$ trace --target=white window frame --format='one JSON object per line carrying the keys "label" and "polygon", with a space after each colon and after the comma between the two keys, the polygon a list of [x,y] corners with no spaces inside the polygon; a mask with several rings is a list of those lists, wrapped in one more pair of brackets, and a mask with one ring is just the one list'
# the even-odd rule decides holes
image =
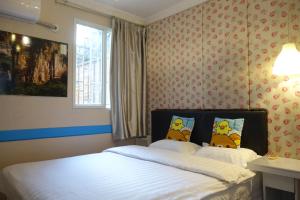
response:
{"label": "white window frame", "polygon": [[76,92],[76,58],[77,50],[76,46],[77,28],[77,24],[88,26],[92,28],[99,29],[105,32],[105,33],[113,31],[112,30],[112,29],[108,27],[102,26],[101,25],[90,22],[76,18],[74,18],[74,35],[73,56],[73,96],[72,94],[73,102],[73,108],[101,108],[110,109],[105,105],[107,104],[106,99],[106,86],[107,76],[106,78],[107,70],[107,53],[106,48],[107,50],[106,34],[102,34],[103,49],[105,49],[105,51],[103,51],[102,57],[103,75],[102,73],[103,78],[102,87],[104,88],[101,96],[103,104],[96,104],[90,105],[92,104],[82,105],[77,105],[76,102],[76,96],[75,98]]}

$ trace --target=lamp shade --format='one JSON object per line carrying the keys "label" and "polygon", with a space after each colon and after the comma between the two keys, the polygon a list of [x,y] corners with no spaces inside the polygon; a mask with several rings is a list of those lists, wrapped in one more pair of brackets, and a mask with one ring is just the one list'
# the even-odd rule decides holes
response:
{"label": "lamp shade", "polygon": [[278,75],[291,75],[300,74],[300,53],[297,49],[295,43],[286,43],[288,44],[284,44],[280,53],[276,59],[274,64],[273,67],[273,74]]}

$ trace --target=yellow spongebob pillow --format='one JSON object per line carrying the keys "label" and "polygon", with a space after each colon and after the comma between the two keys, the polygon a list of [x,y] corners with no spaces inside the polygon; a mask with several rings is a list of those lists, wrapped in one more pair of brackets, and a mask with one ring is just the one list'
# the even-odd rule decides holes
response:
{"label": "yellow spongebob pillow", "polygon": [[242,131],[243,126],[244,122],[244,119],[231,119],[215,118],[214,124],[213,127],[213,131],[211,140],[210,145],[213,146],[229,148],[238,148],[240,147]]}
{"label": "yellow spongebob pillow", "polygon": [[190,138],[194,125],[195,119],[193,118],[188,118],[176,116],[173,116],[172,119],[169,130],[166,137],[168,139],[180,141],[190,142]]}

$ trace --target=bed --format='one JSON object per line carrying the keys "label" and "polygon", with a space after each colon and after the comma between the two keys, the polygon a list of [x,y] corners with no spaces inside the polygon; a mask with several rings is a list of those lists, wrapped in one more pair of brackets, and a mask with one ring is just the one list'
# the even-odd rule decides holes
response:
{"label": "bed", "polygon": [[[259,179],[257,175],[245,168],[211,159],[155,148],[131,145],[127,146],[111,148],[99,153],[53,160],[12,165],[2,170],[1,177],[1,191],[7,194],[8,199],[25,200],[72,200],[77,199],[81,200],[102,199],[216,199],[260,199]],[[262,109],[252,110],[172,110],[158,110],[152,111],[152,142],[159,141],[165,138],[172,116],[177,115],[195,118],[195,124],[191,138],[191,142],[198,144],[210,141],[211,129],[215,117],[237,118],[241,117],[245,119],[241,147],[251,149],[261,156],[267,153],[267,111]]]}

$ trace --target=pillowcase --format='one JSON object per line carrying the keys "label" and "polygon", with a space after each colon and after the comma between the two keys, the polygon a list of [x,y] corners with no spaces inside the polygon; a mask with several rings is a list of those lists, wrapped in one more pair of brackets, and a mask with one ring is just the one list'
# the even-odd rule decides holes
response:
{"label": "pillowcase", "polygon": [[184,142],[171,140],[163,139],[165,140],[160,140],[150,144],[149,147],[154,148],[164,149],[181,153],[188,154],[193,154],[197,151],[198,151],[201,146],[194,143],[188,142]]}
{"label": "pillowcase", "polygon": [[249,162],[259,157],[256,152],[250,149],[244,148],[233,149],[231,148],[223,148],[208,146],[199,149],[194,155],[212,159],[237,165],[243,167],[247,167],[247,162]]}
{"label": "pillowcase", "polygon": [[243,126],[244,122],[244,119],[233,119],[215,118],[213,127],[213,131],[211,140],[210,145],[213,146],[231,148],[239,148],[240,146],[242,131]]}
{"label": "pillowcase", "polygon": [[184,141],[186,142],[190,141],[190,137],[194,126],[195,119],[193,118],[188,118],[176,116],[174,115],[172,118],[172,119],[166,138],[168,139],[180,141]]}

